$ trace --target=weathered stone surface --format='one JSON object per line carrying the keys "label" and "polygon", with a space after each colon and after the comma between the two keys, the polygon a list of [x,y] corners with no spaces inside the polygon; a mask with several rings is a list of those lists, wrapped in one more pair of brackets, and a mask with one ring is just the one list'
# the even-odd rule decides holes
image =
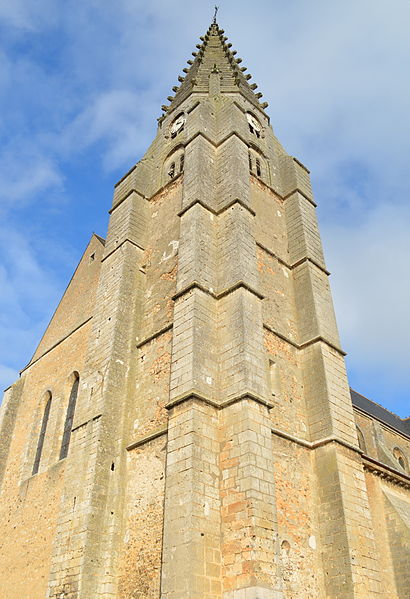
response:
{"label": "weathered stone surface", "polygon": [[[0,415],[0,596],[9,599],[238,599],[408,599],[410,548],[410,437],[352,405],[319,233],[308,169],[286,153],[272,131],[264,107],[250,87],[217,24],[209,28],[191,68],[159,123],[158,134],[143,159],[116,184],[106,244],[94,235],[33,358],[16,383],[6,391]],[[80,381],[67,458],[60,459],[67,409],[76,373]],[[43,414],[51,396],[48,421]],[[32,474],[37,454],[39,470]]]}

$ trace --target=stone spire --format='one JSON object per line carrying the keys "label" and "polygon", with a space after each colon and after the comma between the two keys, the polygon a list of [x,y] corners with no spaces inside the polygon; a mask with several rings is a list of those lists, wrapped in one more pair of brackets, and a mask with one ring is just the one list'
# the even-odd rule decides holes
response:
{"label": "stone spire", "polygon": [[217,75],[219,80],[217,88],[219,93],[231,93],[240,91],[258,110],[263,110],[268,106],[267,102],[260,103],[261,93],[254,93],[258,85],[247,83],[251,78],[251,74],[244,74],[248,68],[241,66],[242,59],[237,57],[237,51],[233,49],[223,31],[216,22],[212,22],[205,35],[200,37],[201,43],[196,45],[197,50],[192,53],[193,59],[188,60],[189,68],[182,69],[186,75],[179,77],[180,86],[172,87],[176,95],[167,97],[171,105],[162,107],[165,113],[169,113],[176,109],[192,92],[205,93],[214,93],[215,87],[211,85],[213,75]]}

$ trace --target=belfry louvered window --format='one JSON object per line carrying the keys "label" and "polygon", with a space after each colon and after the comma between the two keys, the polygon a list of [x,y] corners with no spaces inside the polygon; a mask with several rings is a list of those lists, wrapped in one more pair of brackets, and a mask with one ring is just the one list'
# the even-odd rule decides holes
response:
{"label": "belfry louvered window", "polygon": [[50,412],[52,397],[50,392],[49,396],[44,409],[43,416],[40,433],[38,440],[36,453],[32,471],[33,475],[37,473],[39,469],[43,448],[46,431]]}
{"label": "belfry louvered window", "polygon": [[71,390],[67,409],[62,442],[60,452],[60,460],[67,456],[69,447],[76,404],[78,392],[79,382],[79,377],[76,372],[75,377]]}

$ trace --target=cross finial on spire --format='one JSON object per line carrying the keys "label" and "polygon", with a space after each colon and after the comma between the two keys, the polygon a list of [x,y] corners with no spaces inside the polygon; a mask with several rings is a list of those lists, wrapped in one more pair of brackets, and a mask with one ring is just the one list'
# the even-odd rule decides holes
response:
{"label": "cross finial on spire", "polygon": [[216,24],[216,19],[219,8],[219,7],[215,5],[215,10],[213,18],[213,24]]}

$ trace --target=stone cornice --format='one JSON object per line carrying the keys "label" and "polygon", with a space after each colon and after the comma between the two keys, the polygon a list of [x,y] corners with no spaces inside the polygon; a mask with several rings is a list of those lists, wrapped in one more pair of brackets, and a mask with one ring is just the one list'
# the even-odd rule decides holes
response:
{"label": "stone cornice", "polygon": [[301,190],[300,188],[296,187],[295,189],[284,196],[283,198],[285,201],[295,194],[296,193],[300,194],[303,197],[308,201],[309,201],[316,209],[317,205],[313,199],[309,197],[306,193]]}
{"label": "stone cornice", "polygon": [[235,199],[230,202],[218,210],[213,208],[200,199],[196,199],[180,210],[177,215],[180,217],[182,216],[194,206],[199,205],[210,212],[214,215],[217,216],[221,214],[233,206],[233,205],[238,204],[248,211],[252,216],[256,215],[255,211],[247,205],[243,201],[239,199]]}
{"label": "stone cornice", "polygon": [[179,405],[188,401],[199,401],[212,406],[217,409],[222,409],[244,400],[252,400],[270,409],[274,407],[274,404],[262,397],[252,392],[247,391],[222,401],[211,398],[195,390],[192,390],[177,397],[169,401],[165,406],[167,409],[171,409],[178,405]]}
{"label": "stone cornice", "polygon": [[363,461],[364,469],[369,472],[381,478],[398,485],[406,488],[410,490],[410,476],[399,471],[374,459],[367,455],[362,455]]}
{"label": "stone cornice", "polygon": [[147,443],[164,435],[168,435],[168,426],[166,425],[148,433],[127,446],[125,450],[130,451],[139,447]]}
{"label": "stone cornice", "polygon": [[127,238],[105,255],[103,257],[101,261],[102,262],[103,262],[107,259],[119,249],[126,243],[129,243],[143,252],[145,251],[145,248],[144,248],[135,242]]}
{"label": "stone cornice", "polygon": [[184,295],[188,293],[194,289],[197,289],[209,295],[215,299],[219,299],[241,288],[245,289],[254,295],[259,299],[263,300],[266,297],[258,291],[253,288],[244,281],[239,281],[217,293],[196,281],[192,281],[192,282],[180,290],[175,293],[171,298],[175,301]]}
{"label": "stone cornice", "polygon": [[274,428],[272,428],[272,434],[293,442],[308,449],[313,450],[322,447],[331,443],[336,443],[353,451],[362,455],[362,451],[356,446],[343,440],[336,436],[331,436],[320,439],[316,441],[312,442],[299,438],[284,431]]}
{"label": "stone cornice", "polygon": [[342,349],[323,337],[319,336],[313,338],[301,344],[294,341],[289,338],[283,334],[279,332],[269,325],[265,323],[263,325],[264,328],[294,347],[299,350],[302,350],[311,345],[318,342],[322,342],[324,343],[339,353],[343,356],[348,355]]}
{"label": "stone cornice", "polygon": [[136,347],[139,348],[164,334],[165,333],[173,329],[173,323],[171,323],[163,327],[154,333],[145,338],[136,344]]}
{"label": "stone cornice", "polygon": [[320,270],[329,276],[331,273],[327,269],[320,265],[317,261],[310,257],[304,257],[292,264],[287,262],[281,258],[274,252],[261,243],[256,240],[256,245],[274,258],[279,262],[290,270],[292,270],[298,267],[304,263],[309,262],[316,266]]}

